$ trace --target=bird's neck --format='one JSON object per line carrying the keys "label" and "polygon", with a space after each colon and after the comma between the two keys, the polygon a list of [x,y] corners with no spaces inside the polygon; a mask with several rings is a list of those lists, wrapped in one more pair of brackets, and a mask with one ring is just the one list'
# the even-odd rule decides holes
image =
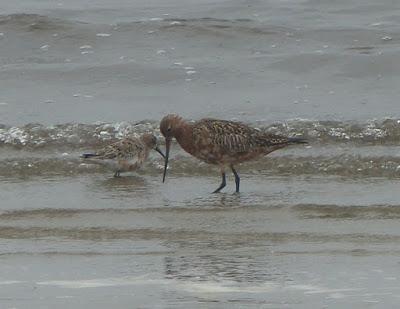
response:
{"label": "bird's neck", "polygon": [[191,153],[191,152],[193,148],[193,136],[192,132],[193,132],[192,124],[189,123],[185,121],[182,121],[180,125],[175,134],[175,137],[177,141],[180,145],[186,152]]}

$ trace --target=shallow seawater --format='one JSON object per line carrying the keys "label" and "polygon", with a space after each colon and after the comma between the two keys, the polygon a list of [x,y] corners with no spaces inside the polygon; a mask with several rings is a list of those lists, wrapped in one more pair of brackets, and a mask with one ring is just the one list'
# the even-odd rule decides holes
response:
{"label": "shallow seawater", "polygon": [[[400,5],[391,1],[260,1],[102,1],[0,1],[0,195],[0,308],[396,308],[399,302],[400,220],[400,156],[399,61]],[[166,183],[162,183],[163,160],[154,152],[142,170],[116,178],[106,168],[81,161],[79,155],[127,136],[151,132],[161,138],[158,126],[161,117],[171,111],[190,119],[209,117],[240,120],[264,131],[307,138],[311,143],[279,150],[264,158],[237,167],[241,177],[241,194],[234,194],[234,177],[228,174],[228,184],[221,194],[210,194],[220,183],[219,171],[188,156],[174,142]]]}
{"label": "shallow seawater", "polygon": [[363,307],[369,303],[393,306],[398,302],[398,258],[400,254],[399,205],[398,180],[383,178],[345,178],[341,176],[248,174],[242,169],[242,193],[235,195],[232,176],[225,194],[209,194],[218,183],[217,172],[192,176],[171,174],[163,185],[159,173],[153,172],[126,176],[117,180],[105,171],[67,176],[41,176],[2,181],[2,200],[0,212],[0,272],[2,276],[0,297],[4,306],[31,307],[76,307],[106,308],[112,305],[123,307],[212,308],[274,307],[303,308],[322,305],[326,306]]}

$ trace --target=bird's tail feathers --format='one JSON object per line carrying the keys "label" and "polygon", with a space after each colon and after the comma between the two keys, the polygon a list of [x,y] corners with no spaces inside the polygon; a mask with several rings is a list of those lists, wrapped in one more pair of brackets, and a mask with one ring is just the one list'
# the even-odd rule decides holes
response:
{"label": "bird's tail feathers", "polygon": [[289,144],[308,144],[308,142],[305,138],[291,137],[287,139]]}
{"label": "bird's tail feathers", "polygon": [[82,156],[80,157],[85,159],[94,157],[98,156],[97,154],[93,153],[85,153],[81,155]]}

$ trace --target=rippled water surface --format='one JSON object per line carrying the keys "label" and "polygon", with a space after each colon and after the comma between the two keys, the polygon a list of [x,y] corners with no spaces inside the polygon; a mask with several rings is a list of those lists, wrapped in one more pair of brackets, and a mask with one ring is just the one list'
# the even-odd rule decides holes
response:
{"label": "rippled water surface", "polygon": [[[400,146],[399,71],[400,5],[392,1],[207,1],[82,1],[0,1],[0,282],[0,308],[397,308],[400,298],[400,190]],[[140,171],[116,179],[103,167],[82,161],[79,155],[127,136],[153,132],[163,142],[158,127],[160,118],[171,111],[192,120],[209,117],[239,120],[266,132],[308,138],[309,144],[279,150],[266,157],[237,167],[241,177],[241,194],[234,194],[234,177],[228,174],[228,184],[221,194],[210,194],[221,183],[218,169],[198,161],[183,152],[175,142],[172,146],[170,166],[166,183],[161,182],[163,161],[155,152]]]}

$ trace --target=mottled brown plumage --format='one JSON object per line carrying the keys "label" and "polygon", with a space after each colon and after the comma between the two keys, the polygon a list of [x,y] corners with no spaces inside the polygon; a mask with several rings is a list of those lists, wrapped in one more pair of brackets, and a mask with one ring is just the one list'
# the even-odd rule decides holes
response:
{"label": "mottled brown plumage", "polygon": [[195,157],[205,162],[212,164],[219,165],[221,169],[222,179],[222,184],[213,192],[218,192],[226,185],[225,168],[230,167],[235,176],[236,188],[236,192],[239,192],[239,187],[240,179],[233,165],[251,160],[291,144],[300,143],[306,143],[305,139],[297,138],[290,138],[263,132],[239,122],[211,119],[203,119],[193,123],[189,123],[177,115],[167,115],[162,120],[160,124],[160,129],[166,140],[165,166],[163,180],[165,180],[166,170],[168,163],[168,159],[171,139],[175,137],[177,141],[184,150]]}
{"label": "mottled brown plumage", "polygon": [[141,167],[145,160],[148,158],[150,150],[153,149],[160,153],[164,158],[164,155],[158,147],[156,137],[151,134],[143,134],[140,138],[130,137],[106,146],[94,153],[87,153],[82,155],[82,158],[87,159],[88,161],[106,166],[110,168],[115,172],[114,176],[117,177],[123,172],[133,171]]}

